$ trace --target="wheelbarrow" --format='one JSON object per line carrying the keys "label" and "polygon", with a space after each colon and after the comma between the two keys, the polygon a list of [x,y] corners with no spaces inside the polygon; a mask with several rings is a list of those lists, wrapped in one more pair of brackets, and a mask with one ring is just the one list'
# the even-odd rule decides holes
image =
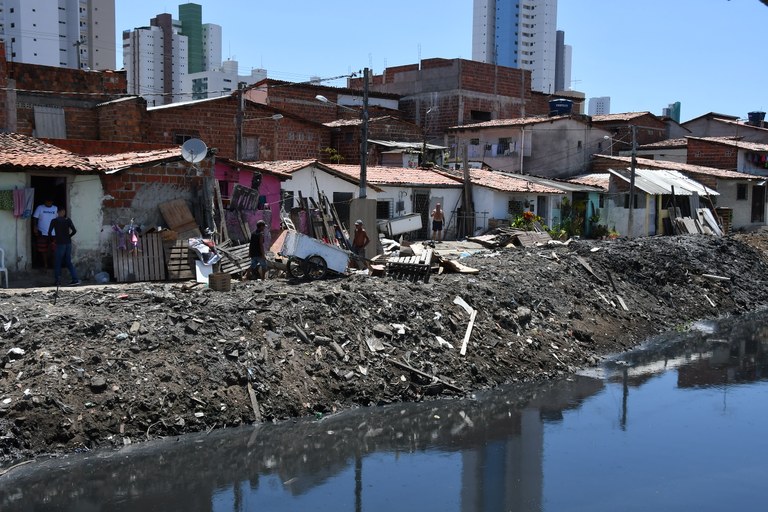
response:
{"label": "wheelbarrow", "polygon": [[310,279],[315,280],[324,278],[329,271],[339,274],[344,274],[347,269],[350,255],[349,251],[303,234],[289,229],[286,233],[282,247],[277,253],[287,258],[287,273],[296,279]]}

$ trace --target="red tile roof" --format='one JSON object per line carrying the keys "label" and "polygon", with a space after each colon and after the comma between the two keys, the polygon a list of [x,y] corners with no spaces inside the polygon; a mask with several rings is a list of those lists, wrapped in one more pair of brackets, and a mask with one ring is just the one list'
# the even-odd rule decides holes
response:
{"label": "red tile roof", "polygon": [[448,127],[448,131],[458,131],[468,129],[516,126],[524,126],[549,122],[571,118],[567,115],[563,115],[559,116],[547,116],[507,119],[499,119],[488,121]]}
{"label": "red tile roof", "polygon": [[14,133],[0,133],[0,168],[42,169],[84,172],[98,172],[98,167],[91,163],[87,159],[55,146],[45,143],[36,138]]}
{"label": "red tile roof", "polygon": [[84,157],[92,164],[102,169],[109,174],[133,167],[137,167],[148,164],[154,164],[164,161],[182,160],[181,147],[174,148],[145,151],[128,152],[115,154],[97,155],[93,155]]}
{"label": "red tile roof", "polygon": [[609,189],[610,173],[593,173],[591,174],[581,175],[568,179],[567,181],[584,185],[599,187],[607,191]]}
{"label": "red tile roof", "polygon": [[[670,161],[658,160],[642,158],[636,158],[636,167],[640,167],[650,169],[675,170],[685,173],[692,173],[704,175],[725,179],[753,179],[758,176],[739,172],[710,167]],[[625,163],[628,167],[631,165],[631,157],[599,155],[595,155],[595,159],[602,159]]]}
{"label": "red tile roof", "polygon": [[473,184],[484,187],[504,192],[517,192],[544,193],[548,193],[563,194],[562,190],[535,183],[530,181],[493,171],[480,169],[470,169],[470,177]]}
{"label": "red tile roof", "polygon": [[688,139],[695,140],[706,141],[746,150],[764,152],[768,151],[768,144],[742,141],[727,137],[695,137],[689,136]]}
{"label": "red tile roof", "polygon": [[645,111],[643,112],[631,112],[610,114],[600,115],[596,115],[592,116],[592,122],[606,122],[623,121],[627,121],[641,117],[647,115],[653,115],[649,112]]}
{"label": "red tile roof", "polygon": [[[411,185],[437,187],[461,187],[461,182],[457,179],[431,169],[375,166],[367,166],[366,182],[381,186],[407,186]],[[330,164],[321,164],[326,167],[357,181],[360,179],[360,167],[356,165]]]}
{"label": "red tile roof", "polygon": [[266,171],[267,172],[283,176],[288,177],[294,172],[316,164],[318,160],[310,159],[303,160],[292,160],[270,161],[246,162],[238,162],[233,160],[232,163],[243,167]]}

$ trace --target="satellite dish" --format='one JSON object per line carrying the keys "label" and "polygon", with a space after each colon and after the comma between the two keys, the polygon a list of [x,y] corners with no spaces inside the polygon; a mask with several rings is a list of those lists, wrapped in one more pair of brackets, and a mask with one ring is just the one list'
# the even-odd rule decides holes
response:
{"label": "satellite dish", "polygon": [[202,161],[207,155],[207,146],[201,139],[193,138],[184,142],[181,149],[183,159],[193,164]]}

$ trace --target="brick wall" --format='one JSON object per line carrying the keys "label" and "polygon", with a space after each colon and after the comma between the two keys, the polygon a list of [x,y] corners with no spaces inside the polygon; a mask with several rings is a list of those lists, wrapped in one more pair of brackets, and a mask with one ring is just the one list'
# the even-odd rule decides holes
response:
{"label": "brick wall", "polygon": [[716,168],[733,170],[737,169],[738,150],[734,147],[704,140],[698,140],[689,138],[687,146],[687,163],[695,165],[707,166]]}
{"label": "brick wall", "polygon": [[8,130],[7,121],[8,123],[7,114],[8,97],[12,92],[7,90],[8,84],[8,73],[6,55],[5,46],[3,41],[0,41],[0,129],[4,130]]}
{"label": "brick wall", "polygon": [[146,101],[142,98],[132,98],[103,104],[98,107],[98,117],[99,133],[97,138],[110,141],[134,141],[139,142],[145,140],[144,131],[146,120]]}
{"label": "brick wall", "polygon": [[69,93],[70,97],[93,101],[108,101],[119,95],[125,95],[127,88],[125,71],[100,71],[96,72],[23,63],[15,62],[7,64],[8,78],[15,79],[17,88],[24,91],[51,91],[55,93]]}

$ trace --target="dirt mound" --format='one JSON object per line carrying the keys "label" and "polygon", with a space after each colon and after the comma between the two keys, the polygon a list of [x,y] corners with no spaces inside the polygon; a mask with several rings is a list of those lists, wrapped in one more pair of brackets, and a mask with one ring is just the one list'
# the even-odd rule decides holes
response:
{"label": "dirt mound", "polygon": [[[457,395],[510,382],[546,379],[598,363],[602,355],[627,349],[652,334],[681,327],[692,320],[754,310],[768,305],[768,264],[758,248],[767,236],[754,234],[750,245],[733,237],[685,236],[612,241],[573,241],[566,245],[480,252],[460,262],[480,270],[479,274],[434,274],[428,283],[356,276],[311,282],[275,281],[235,283],[231,292],[186,288],[180,284],[145,284],[67,289],[55,296],[51,290],[0,294],[0,462],[41,454],[117,446],[158,437],[262,421],[333,412],[345,408]],[[459,304],[462,299],[474,315]],[[466,337],[466,354],[460,355]]]}

